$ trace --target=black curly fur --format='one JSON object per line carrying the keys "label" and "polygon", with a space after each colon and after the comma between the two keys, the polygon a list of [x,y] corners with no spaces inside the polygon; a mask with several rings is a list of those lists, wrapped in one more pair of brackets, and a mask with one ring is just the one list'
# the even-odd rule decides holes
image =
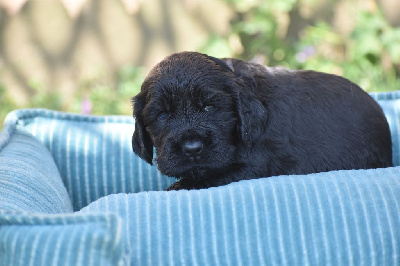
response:
{"label": "black curly fur", "polygon": [[[132,141],[133,151],[151,165],[153,158],[153,147],[156,148],[156,162],[161,173],[181,179],[168,189],[196,189],[224,185],[238,180],[289,174],[304,174],[343,169],[362,169],[386,167],[392,166],[391,136],[388,124],[380,106],[365,92],[355,84],[342,77],[313,71],[289,70],[278,67],[268,67],[235,59],[219,59],[195,52],[183,52],[171,55],[154,67],[142,85],[141,91],[134,99],[134,115],[136,122]],[[197,147],[194,151],[189,147]]]}

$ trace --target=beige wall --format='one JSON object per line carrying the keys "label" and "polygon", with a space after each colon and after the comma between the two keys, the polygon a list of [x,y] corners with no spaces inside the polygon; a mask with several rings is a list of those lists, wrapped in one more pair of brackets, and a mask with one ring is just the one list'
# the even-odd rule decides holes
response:
{"label": "beige wall", "polygon": [[[10,96],[20,105],[26,104],[34,93],[33,87],[38,86],[47,90],[57,90],[63,93],[65,102],[72,97],[77,89],[94,80],[115,85],[117,69],[130,64],[149,68],[165,56],[173,52],[185,50],[197,50],[207,39],[210,33],[222,34],[228,30],[233,13],[224,0],[141,0],[139,10],[130,14],[120,0],[87,0],[78,16],[72,18],[60,0],[28,0],[21,10],[14,15],[8,15],[4,8],[0,10],[0,83],[7,89]],[[301,29],[314,20],[320,18],[328,18],[336,29],[346,34],[354,23],[354,15],[360,6],[380,4],[393,25],[400,25],[400,0],[343,0],[337,1],[321,0],[318,5],[307,5],[307,1],[302,1],[295,11],[290,14],[290,18],[282,18],[282,23],[287,23],[286,33],[295,39]]]}
{"label": "beige wall", "polygon": [[178,0],[167,1],[147,0],[142,2],[137,12],[129,14],[120,0],[87,0],[79,16],[72,19],[61,2],[54,0],[34,0],[27,2],[16,15],[8,15],[4,10],[0,11],[0,82],[9,90],[9,94],[20,104],[26,103],[34,92],[32,86],[39,84],[48,90],[53,89],[61,91],[67,97],[73,95],[75,89],[83,83],[96,79],[112,84],[115,79],[116,71],[125,65],[131,64],[139,66],[150,67],[170,53],[183,50],[195,50],[206,41],[210,32],[221,33],[227,30],[231,13],[224,2],[216,0],[186,1]]}

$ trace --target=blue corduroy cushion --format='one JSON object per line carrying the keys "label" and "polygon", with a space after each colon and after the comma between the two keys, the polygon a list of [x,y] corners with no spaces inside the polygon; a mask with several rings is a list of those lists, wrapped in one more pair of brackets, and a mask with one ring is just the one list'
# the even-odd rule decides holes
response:
{"label": "blue corduroy cushion", "polygon": [[13,136],[4,148],[0,151],[0,193],[0,209],[3,210],[48,213],[59,213],[72,212],[72,207],[71,202],[53,159],[47,149],[38,141],[33,136],[15,129]]}
{"label": "blue corduroy cushion", "polygon": [[130,252],[131,265],[381,265],[394,265],[400,262],[400,167],[375,170],[341,171],[301,176],[274,177],[235,183],[223,187],[197,191],[151,192],[111,195],[98,200],[82,210],[81,213],[115,213],[125,221],[125,244]]}
{"label": "blue corduroy cushion", "polygon": [[0,265],[193,265],[328,264],[333,265],[364,264],[389,265],[400,264],[400,183],[399,128],[400,92],[371,94],[383,107],[392,131],[394,167],[385,169],[342,171],[296,176],[283,176],[244,181],[206,190],[161,192],[176,180],[159,175],[155,166],[150,166],[133,154],[130,144],[134,128],[132,118],[125,116],[83,116],[40,109],[18,110],[9,114],[0,137]]}

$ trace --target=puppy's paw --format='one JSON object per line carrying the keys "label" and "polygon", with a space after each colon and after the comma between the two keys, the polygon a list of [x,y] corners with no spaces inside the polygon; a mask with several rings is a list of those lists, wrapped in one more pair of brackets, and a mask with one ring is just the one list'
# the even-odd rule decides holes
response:
{"label": "puppy's paw", "polygon": [[164,190],[167,191],[178,190],[183,189],[181,186],[180,181],[176,182],[170,186],[166,189]]}
{"label": "puppy's paw", "polygon": [[194,189],[196,188],[191,180],[187,178],[183,178],[176,182],[166,189],[166,191],[178,190],[187,189],[187,190]]}

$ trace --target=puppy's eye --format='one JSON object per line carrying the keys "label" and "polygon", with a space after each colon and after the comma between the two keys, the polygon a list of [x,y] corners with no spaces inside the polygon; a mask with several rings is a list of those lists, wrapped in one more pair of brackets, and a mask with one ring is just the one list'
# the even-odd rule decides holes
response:
{"label": "puppy's eye", "polygon": [[204,107],[204,111],[209,112],[214,110],[216,108],[214,106],[208,105]]}
{"label": "puppy's eye", "polygon": [[157,118],[159,119],[157,120],[164,120],[168,117],[168,113],[164,112],[163,112],[159,114]]}

